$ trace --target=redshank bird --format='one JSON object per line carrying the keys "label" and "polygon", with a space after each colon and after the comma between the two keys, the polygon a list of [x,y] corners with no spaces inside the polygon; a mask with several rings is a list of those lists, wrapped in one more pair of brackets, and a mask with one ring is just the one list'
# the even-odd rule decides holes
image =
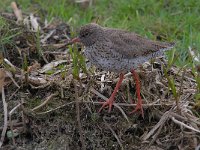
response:
{"label": "redshank bird", "polygon": [[85,47],[84,53],[91,63],[101,69],[108,71],[119,73],[119,79],[110,98],[106,101],[103,104],[99,111],[100,112],[104,107],[109,106],[109,111],[110,113],[114,100],[114,98],[124,78],[124,74],[130,70],[136,83],[136,92],[138,100],[136,107],[131,113],[135,112],[139,110],[144,118],[144,115],[142,105],[142,101],[140,93],[140,83],[138,74],[133,70],[139,66],[139,65],[144,63],[152,58],[163,55],[165,50],[169,50],[174,47],[174,43],[167,43],[156,41],[150,40],[141,36],[137,34],[122,30],[103,27],[95,23],[92,23],[82,26],[79,32],[79,37],[72,39],[72,43],[81,42]]}

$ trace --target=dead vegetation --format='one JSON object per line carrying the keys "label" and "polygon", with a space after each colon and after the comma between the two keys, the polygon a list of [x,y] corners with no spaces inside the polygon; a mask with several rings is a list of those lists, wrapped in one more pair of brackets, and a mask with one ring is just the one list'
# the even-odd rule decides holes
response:
{"label": "dead vegetation", "polygon": [[[129,73],[127,74],[124,82],[117,95],[113,110],[108,114],[106,109],[102,113],[97,113],[102,103],[101,100],[106,100],[110,95],[117,80],[117,75],[93,68],[88,70],[87,72],[79,70],[74,71],[75,63],[81,63],[80,59],[74,62],[70,54],[70,49],[72,54],[76,48],[68,46],[71,34],[70,27],[66,24],[54,19],[51,23],[44,22],[33,14],[20,16],[20,12],[14,14],[2,13],[1,17],[9,26],[5,30],[17,29],[16,35],[8,40],[13,44],[8,43],[2,44],[1,66],[0,81],[2,96],[2,102],[0,103],[1,117],[0,121],[2,134],[1,135],[1,143],[2,148],[7,149],[17,148],[24,149],[128,149],[193,149],[198,146],[200,139],[200,134],[199,107],[195,99],[198,89],[194,72],[190,69],[186,68],[185,69],[167,65],[167,62],[162,58],[150,63],[146,63],[137,70],[140,76],[142,88],[141,94],[143,99],[145,115],[144,119],[138,114],[128,114],[137,105],[131,100],[136,98],[135,93],[135,85]],[[16,6],[12,3],[14,11],[18,11]],[[73,78],[74,73],[78,73],[78,78]],[[172,83],[171,87],[168,82]]]}

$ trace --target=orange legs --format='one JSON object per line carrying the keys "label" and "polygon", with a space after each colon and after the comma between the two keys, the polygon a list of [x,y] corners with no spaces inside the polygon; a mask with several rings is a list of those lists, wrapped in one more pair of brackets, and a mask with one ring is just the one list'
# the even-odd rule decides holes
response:
{"label": "orange legs", "polygon": [[133,113],[139,110],[141,110],[142,117],[144,118],[144,114],[142,105],[142,101],[140,93],[140,83],[138,75],[135,71],[136,70],[132,69],[131,72],[136,83],[136,92],[138,100],[136,107],[131,113]]}
{"label": "orange legs", "polygon": [[105,102],[104,102],[102,106],[99,110],[99,112],[105,107],[108,105],[109,105],[109,111],[110,113],[114,100],[114,98],[118,90],[121,85],[122,82],[124,78],[124,74],[122,72],[120,75],[120,78],[116,85],[116,86],[112,94],[111,93],[111,97]]}
{"label": "orange legs", "polygon": [[[140,93],[140,83],[138,75],[134,70],[133,68],[131,71],[131,72],[136,83],[136,92],[138,100],[136,107],[131,113],[133,113],[139,110],[140,110],[143,118],[144,118],[144,114],[142,105],[142,101]],[[105,107],[108,105],[109,107],[109,111],[107,112],[110,112],[114,101],[115,96],[118,90],[121,85],[122,82],[124,78],[124,74],[122,72],[120,75],[120,78],[116,85],[116,86],[112,94],[111,93],[111,97],[105,102],[104,102],[102,106],[99,110],[99,112]]]}

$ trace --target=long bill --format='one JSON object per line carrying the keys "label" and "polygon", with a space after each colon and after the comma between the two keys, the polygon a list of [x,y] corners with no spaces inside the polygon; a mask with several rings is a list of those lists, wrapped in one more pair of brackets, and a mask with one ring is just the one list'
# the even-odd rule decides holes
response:
{"label": "long bill", "polygon": [[70,42],[71,43],[75,43],[80,42],[80,38],[76,37],[77,38],[73,38]]}

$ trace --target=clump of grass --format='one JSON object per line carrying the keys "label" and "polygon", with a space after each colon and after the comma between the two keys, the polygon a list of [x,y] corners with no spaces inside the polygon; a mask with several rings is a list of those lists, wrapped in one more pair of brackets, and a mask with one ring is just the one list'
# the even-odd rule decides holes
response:
{"label": "clump of grass", "polygon": [[[195,109],[196,107],[199,111],[200,109],[200,75],[199,74],[195,76],[195,78],[197,85],[197,91],[195,97]],[[199,115],[200,118],[200,113],[199,112],[195,113]]]}
{"label": "clump of grass", "polygon": [[174,78],[173,76],[169,76],[168,73],[168,72],[174,63],[175,61],[174,57],[175,59],[175,49],[173,49],[170,54],[170,58],[168,62],[168,64],[166,68],[164,67],[163,66],[165,77],[166,77],[168,81],[169,89],[171,89],[173,95],[176,102],[178,112],[180,110],[179,105],[179,99],[180,93],[181,91],[178,92],[177,88],[175,84]]}
{"label": "clump of grass", "polygon": [[0,41],[1,49],[5,49],[5,45],[8,44],[12,45],[13,43],[12,41],[14,37],[15,37],[20,34],[21,34],[21,33],[20,29],[15,27],[16,28],[12,28],[11,24],[7,22],[4,18],[0,16]]}
{"label": "clump of grass", "polygon": [[73,61],[72,62],[73,66],[73,70],[72,73],[74,77],[74,78],[79,79],[79,74],[81,70],[85,73],[87,73],[86,64],[85,65],[85,60],[84,56],[80,54],[80,51],[79,53],[76,45],[74,45],[73,50],[71,46],[69,47],[70,53],[71,56]]}
{"label": "clump of grass", "polygon": [[39,28],[36,33],[36,48],[38,56],[40,59],[42,56],[42,50],[40,40],[40,33]]}
{"label": "clump of grass", "polygon": [[14,68],[10,66],[6,63],[5,64],[4,57],[8,54],[10,53],[7,51],[7,47],[15,47],[14,42],[13,42],[15,37],[21,34],[20,28],[14,27],[13,27],[11,23],[10,23],[4,18],[0,16],[0,64],[2,64],[2,65],[13,73],[16,71],[15,68]]}
{"label": "clump of grass", "polygon": [[195,103],[196,101],[195,108],[196,106],[199,110],[200,108],[200,73],[197,67],[198,67],[199,64],[200,66],[200,62],[195,61],[192,57],[191,59],[193,60],[192,71],[192,72],[194,76],[195,82],[196,80],[197,87],[195,97]]}
{"label": "clump of grass", "polygon": [[196,97],[199,101],[200,99],[200,74],[199,73],[195,75],[195,79],[197,84],[197,97]]}
{"label": "clump of grass", "polygon": [[29,78],[28,71],[28,63],[26,54],[24,52],[23,56],[23,60],[22,67],[24,72],[25,78],[25,83],[28,84],[28,76]]}

